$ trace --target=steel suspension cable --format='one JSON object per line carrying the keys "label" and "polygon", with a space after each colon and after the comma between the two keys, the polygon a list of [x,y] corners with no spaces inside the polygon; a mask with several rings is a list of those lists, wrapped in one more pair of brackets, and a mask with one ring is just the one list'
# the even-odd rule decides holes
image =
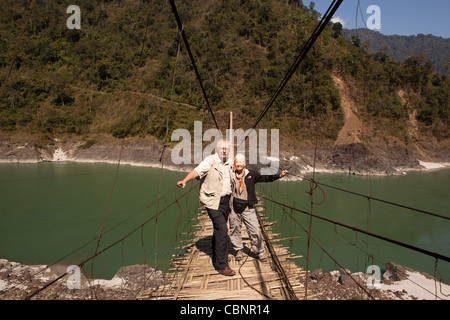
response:
{"label": "steel suspension cable", "polygon": [[[166,258],[169,253],[170,248],[172,248],[178,240],[179,232],[178,234],[178,229],[180,221],[180,220],[177,223],[177,229],[175,237],[168,249],[164,252],[163,259],[165,256]],[[141,291],[142,291],[152,275],[152,273],[147,277],[146,277],[141,286],[137,291],[135,294],[136,299],[138,295]],[[184,225],[180,232],[181,234],[184,230],[185,232],[186,227],[190,225],[190,221],[194,216],[196,213],[194,210],[188,217],[187,221]],[[175,198],[175,201],[179,208],[181,213],[180,215],[180,219],[183,214],[181,207],[178,202],[178,198]],[[154,267],[154,269],[153,273],[159,268],[159,264],[157,262]],[[164,287],[165,289],[165,284]]]}
{"label": "steel suspension cable", "polygon": [[276,91],[263,110],[253,126],[252,125],[252,129],[255,129],[256,127],[271,107],[276,99],[292,76],[311,48],[314,44],[317,39],[320,35],[325,27],[331,19],[334,14],[339,7],[343,0],[334,0],[308,40],[303,47],[300,53],[290,68],[282,81]]}
{"label": "steel suspension cable", "polygon": [[[329,22],[334,14],[337,10],[341,4],[343,0],[333,0],[333,1],[320,21],[316,27],[308,40],[304,45],[298,56],[287,72],[285,76],[278,87],[276,91],[271,98],[264,108],[246,136],[249,136],[252,131],[256,129],[257,126],[262,119],[264,117],[288,82],[315,42],[322,32],[325,27]],[[238,148],[245,140],[245,136],[242,141],[239,143]]]}
{"label": "steel suspension cable", "polygon": [[296,208],[266,197],[261,195],[261,199],[262,198],[277,204],[280,206],[283,206],[304,214],[313,216],[315,218],[335,224],[345,228],[349,229],[389,242],[421,253],[450,263],[450,257],[442,255],[442,254],[430,251],[426,249],[421,248],[393,239],[380,235],[352,226],[333,220],[323,217],[315,215],[303,210]]}
{"label": "steel suspension cable", "polygon": [[[332,255],[324,248],[318,243],[316,239],[309,234],[311,232],[304,227],[298,221],[292,214],[292,209],[291,207],[291,212],[290,214],[286,212],[284,207],[280,206],[285,215],[292,219],[307,235],[308,233],[308,241],[310,239],[315,242],[324,253],[340,267],[342,271],[348,275],[362,290],[366,292],[366,293],[370,298],[374,299],[374,298],[360,283],[360,282],[355,279]],[[308,270],[306,270],[307,272],[305,276],[305,289],[308,282]],[[305,293],[304,299],[306,300],[307,298],[307,290]],[[270,201],[272,201],[262,196],[261,197]]]}
{"label": "steel suspension cable", "polygon": [[355,195],[361,197],[367,198],[368,200],[372,200],[399,207],[402,208],[437,217],[442,219],[449,220],[450,220],[450,217],[442,215],[428,211],[412,207],[401,204],[395,202],[389,201],[379,198],[374,197],[369,195],[366,195],[352,191],[342,188],[337,187],[327,184],[323,183],[291,173],[288,172],[288,174],[302,179],[308,181],[316,183],[317,185],[321,185],[330,188],[340,191]]}
{"label": "steel suspension cable", "polygon": [[[354,279],[352,275],[334,258],[311,236],[311,240],[313,240],[325,254],[327,254],[349,277],[360,287],[373,299],[374,299],[368,291],[363,287],[361,285],[356,279]],[[302,228],[304,232],[309,233],[298,221],[292,214],[292,210],[295,209],[289,206],[285,206],[290,208],[291,212],[290,214],[286,212],[284,205],[279,205],[285,215],[290,217],[294,222]],[[438,258],[435,256],[435,285],[437,288],[437,282],[439,282],[440,293],[446,297],[450,296],[442,292],[442,276],[440,280],[437,281],[436,272],[440,272],[437,269]],[[408,279],[410,281],[415,285],[426,291],[431,294],[434,294],[436,298],[442,299],[438,295],[423,287],[415,281]],[[363,252],[367,256],[372,258],[372,265],[374,259],[383,264],[385,263],[376,259],[375,259],[373,255],[368,253],[368,252],[358,248],[354,242],[355,247]],[[261,186],[266,195],[268,194],[267,190]],[[353,243],[347,239],[341,234],[339,235],[351,243]],[[308,214],[305,210],[304,213]],[[301,209],[296,211],[302,211]],[[357,229],[353,231],[358,231]],[[366,236],[370,236],[369,234]],[[275,203],[275,201],[272,202]]]}
{"label": "steel suspension cable", "polygon": [[174,0],[169,0],[171,7],[177,23],[179,31],[180,32],[187,51],[193,67],[201,89],[204,98],[208,109],[211,114],[212,117],[216,127],[220,132],[220,129],[214,115],[213,111],[211,107],[204,88],[199,72],[195,63],[195,60],[191,51],[186,34],[176,7]]}
{"label": "steel suspension cable", "polygon": [[279,260],[275,250],[264,228],[263,222],[259,213],[256,213],[262,235],[266,243],[268,249],[272,257],[272,260],[277,271],[281,278],[281,280],[284,284],[285,293],[290,300],[298,300],[294,290],[284,269]]}
{"label": "steel suspension cable", "polygon": [[[163,213],[173,205],[180,199],[184,197],[197,187],[198,183],[194,185],[187,191],[174,200],[172,203],[168,204],[165,208],[161,209],[161,211],[157,212],[151,217],[128,233],[119,239],[115,241],[88,258],[79,263],[77,266],[81,267],[99,255],[103,253],[113,247],[139,230],[148,223]],[[25,298],[27,300],[31,299],[34,296],[45,289],[58,281],[68,274],[66,272],[49,282],[39,289],[36,290]]]}

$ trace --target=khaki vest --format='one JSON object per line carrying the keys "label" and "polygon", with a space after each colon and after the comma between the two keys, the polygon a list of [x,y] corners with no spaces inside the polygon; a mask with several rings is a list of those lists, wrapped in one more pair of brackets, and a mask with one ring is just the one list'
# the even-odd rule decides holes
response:
{"label": "khaki vest", "polygon": [[[217,210],[219,207],[223,185],[223,176],[221,167],[221,163],[213,163],[207,174],[201,179],[200,184],[199,201],[206,207],[210,209]],[[231,170],[231,166],[228,166],[230,173],[230,178],[232,173]]]}

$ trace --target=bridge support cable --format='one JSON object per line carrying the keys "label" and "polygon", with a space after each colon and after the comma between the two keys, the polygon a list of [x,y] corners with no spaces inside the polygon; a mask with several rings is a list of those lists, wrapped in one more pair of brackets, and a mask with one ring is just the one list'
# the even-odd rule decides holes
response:
{"label": "bridge support cable", "polygon": [[[194,210],[189,216],[189,218],[186,223],[180,231],[178,231],[180,222],[180,219],[177,222],[175,239],[174,239],[169,247],[169,249],[164,253],[162,259],[161,257],[159,261],[164,258],[169,254],[169,250],[174,247],[176,242],[178,242],[179,238],[178,239],[179,234],[185,231],[186,227],[190,225],[190,219],[191,221],[196,213]],[[137,298],[141,291],[145,289],[145,286],[147,282],[151,279],[152,273],[153,273],[158,269],[159,265],[160,264],[156,263],[153,272],[147,277],[146,277],[140,289],[136,292],[135,297]],[[180,218],[183,214],[180,204],[178,202],[178,198],[176,198],[175,201],[180,211]]]}
{"label": "bridge support cable", "polygon": [[[434,293],[412,280],[408,279],[410,281],[415,285],[426,291],[430,294],[434,294],[436,298],[438,298],[437,291],[438,285],[441,295],[446,296],[450,296],[442,292],[442,277],[437,267],[437,264],[439,259],[435,258],[434,274],[434,278],[436,283],[436,292]],[[373,254],[368,253],[368,249],[364,250],[358,247],[356,242],[352,242],[351,240],[346,238],[343,234],[337,232],[335,223],[334,231],[347,241],[349,244],[354,245],[356,249],[360,251],[368,257],[372,259],[372,263],[373,265],[375,260],[382,264],[386,263],[375,258]],[[293,215],[292,212],[294,208],[288,206],[290,209],[290,213],[287,211],[285,206],[279,203],[271,202],[274,204],[278,204],[280,208],[283,212],[285,216],[291,218],[304,232],[308,234],[308,232],[298,221]],[[315,242],[323,252],[327,255],[345,272],[351,277],[351,275],[347,273],[346,269],[340,264],[311,236],[311,240]],[[261,188],[263,192],[273,200],[273,197],[269,195],[266,189],[262,185]],[[320,184],[319,182],[304,178],[306,180],[314,183],[318,185]],[[373,235],[366,233],[367,238]],[[363,197],[367,196],[355,193],[355,194]],[[357,230],[355,230],[356,238],[358,234]],[[351,279],[358,284],[357,280]],[[353,192],[344,189],[343,191]],[[303,213],[308,214],[305,210]],[[332,185],[328,187],[334,188]],[[303,210],[298,209],[297,211],[301,211]],[[368,200],[370,203],[370,196]],[[294,200],[294,207],[296,206]],[[329,186],[325,184],[321,185]],[[278,188],[276,189],[280,192]],[[320,190],[324,193],[322,189]],[[264,196],[260,198],[265,198]],[[414,208],[411,209],[415,210]]]}
{"label": "bridge support cable", "polygon": [[421,248],[393,239],[380,235],[352,226],[333,220],[323,217],[312,214],[309,212],[290,206],[272,199],[270,199],[265,196],[260,196],[261,198],[272,202],[276,204],[293,210],[313,217],[348,229],[371,236],[372,237],[380,239],[411,250],[416,251],[421,253],[443,261],[450,262],[450,257],[443,255],[439,253],[430,251],[426,249]]}
{"label": "bridge support cable", "polygon": [[[93,255],[80,262],[77,266],[82,267],[88,262],[92,260],[99,255],[102,254],[124,240],[139,230],[144,226],[151,221],[155,219],[175,204],[177,204],[180,199],[184,197],[188,194],[193,190],[198,187],[198,183],[196,183],[188,190],[177,198],[175,200],[159,211],[157,211],[154,215],[119,239],[113,242]],[[49,282],[42,287],[36,290],[26,297],[25,299],[28,300],[45,289],[58,281],[67,275],[67,273],[63,273],[63,274],[59,276],[53,280]]]}
{"label": "bridge support cable", "polygon": [[410,210],[436,217],[446,220],[450,220],[450,216],[446,216],[428,211],[408,206],[391,201],[389,201],[379,198],[368,195],[366,195],[356,192],[342,188],[327,184],[319,182],[313,179],[306,178],[292,173],[288,173],[288,174],[307,181],[312,182],[318,185],[324,186],[330,188],[343,192],[362,197],[379,202],[391,205]]}
{"label": "bridge support cable", "polygon": [[[116,171],[112,187],[109,196],[105,210],[104,214],[103,221],[99,234],[97,238],[97,243],[95,251],[96,254],[100,246],[101,240],[103,235],[106,222],[110,205],[111,203],[113,192],[114,192],[120,168],[120,164],[122,155],[122,143],[120,146],[119,157]],[[94,263],[92,263],[91,268],[91,273],[93,273]]]}
{"label": "bridge support cable", "polygon": [[[286,212],[285,207],[280,205],[280,207],[286,216],[287,216],[293,220],[308,236],[308,241],[311,240],[337,265],[339,266],[341,270],[349,276],[356,284],[358,286],[372,299],[376,299],[367,291],[367,289],[362,286],[360,282],[353,277],[346,268],[339,263],[326,249],[321,246],[313,236],[309,234],[309,230],[308,230],[294,217],[292,213],[293,209],[291,207],[290,209],[290,213]],[[307,287],[308,279],[308,270],[306,270],[305,281],[305,292]],[[267,198],[263,196],[260,197],[262,198],[270,201],[272,201]],[[306,300],[307,296],[305,293],[305,298]],[[273,201],[271,202],[275,203],[277,202]]]}
{"label": "bridge support cable", "polygon": [[[52,267],[58,263],[67,259],[74,254],[85,248],[95,241],[97,240],[97,236],[96,236],[79,247],[68,253],[62,257],[55,261],[47,265],[43,268],[41,270],[37,271],[26,278],[21,282],[16,285],[18,286],[27,281],[31,281],[32,278],[41,274],[48,268]],[[113,226],[107,230],[106,230],[102,233],[105,234],[113,230],[145,210],[150,208],[155,205],[157,200],[154,200],[154,201],[147,205],[145,208],[141,209],[134,214],[129,216],[120,222]],[[160,198],[164,198],[168,195],[167,194],[162,197]]]}
{"label": "bridge support cable", "polygon": [[206,104],[209,112],[210,112],[216,128],[220,131],[219,127],[214,115],[213,111],[211,107],[202,82],[198,69],[196,65],[195,60],[191,51],[187,37],[175,4],[174,0],[169,0],[170,4],[178,26],[178,28],[186,48],[197,78],[204,98]]}
{"label": "bridge support cable", "polygon": [[275,266],[276,271],[277,271],[281,278],[281,280],[284,284],[284,293],[287,299],[294,300],[298,300],[298,299],[294,291],[287,275],[283,267],[280,262],[273,246],[263,226],[264,226],[263,222],[259,214],[256,214],[260,226],[261,232],[266,243],[268,249],[270,253]]}
{"label": "bridge support cable", "polygon": [[[270,108],[271,108],[274,102],[292,76],[295,72],[314,44],[341,4],[344,0],[333,0],[333,1],[324,15],[321,20],[316,27],[308,40],[304,45],[298,56],[287,72],[285,76],[275,92],[253,125],[249,134],[254,130]],[[244,139],[240,144],[246,140]]]}

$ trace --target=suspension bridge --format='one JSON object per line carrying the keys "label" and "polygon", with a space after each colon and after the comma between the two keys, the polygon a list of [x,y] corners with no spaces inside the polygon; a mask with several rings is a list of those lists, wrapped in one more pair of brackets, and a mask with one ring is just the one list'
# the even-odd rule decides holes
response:
{"label": "suspension bridge", "polygon": [[[237,262],[234,255],[229,255],[229,264],[232,269],[237,270],[237,274],[231,277],[221,275],[213,267],[211,260],[211,240],[213,232],[212,223],[204,209],[200,208],[196,219],[197,223],[191,242],[183,247],[184,254],[174,256],[172,260],[172,268],[168,275],[169,285],[159,287],[156,291],[152,290],[142,292],[137,299],[210,300],[253,300],[268,299],[273,300],[296,299],[305,295],[304,284],[300,279],[307,273],[295,264],[294,260],[302,257],[290,253],[288,248],[276,243],[283,239],[272,233],[271,228],[274,222],[266,221],[262,205],[257,205],[257,212],[261,230],[266,243],[266,252],[270,253],[268,261],[262,262],[252,256],[248,248],[244,249],[247,254],[243,260]],[[243,240],[250,241],[244,224],[242,232]],[[314,298],[310,294],[309,299]]]}
{"label": "suspension bridge", "polygon": [[[202,207],[197,212],[195,231],[187,244],[181,247],[183,253],[173,256],[171,260],[171,268],[167,274],[168,284],[151,290],[139,290],[136,294],[137,299],[171,300],[200,299],[259,299],[282,300],[315,299],[315,295],[308,295],[309,249],[311,241],[315,241],[311,231],[313,218],[346,228],[434,258],[437,266],[438,259],[450,263],[450,258],[446,255],[428,250],[339,222],[314,215],[313,210],[314,205],[313,194],[315,190],[334,186],[322,185],[316,181],[313,173],[310,190],[311,210],[305,211],[275,200],[266,194],[259,197],[261,201],[268,201],[280,206],[293,223],[299,223],[290,212],[295,211],[309,216],[309,226],[304,229],[308,243],[305,269],[299,267],[295,261],[304,257],[294,255],[288,248],[280,244],[284,240],[270,230],[273,222],[266,220],[267,213],[258,205],[257,213],[269,258],[266,263],[252,257],[250,253],[240,262],[236,261],[234,256],[230,255],[230,266],[238,271],[235,276],[227,277],[221,275],[213,268],[210,257],[211,249],[212,224]],[[313,32],[277,89],[250,129],[255,129],[263,118],[309,51],[342,2],[342,0],[334,0]],[[78,263],[81,268],[87,263],[123,241],[131,235],[142,230],[150,221],[154,221],[171,207],[178,205],[178,201],[197,187],[193,186],[164,208],[157,210],[155,214],[119,239],[107,245],[101,245],[104,223],[99,236],[92,240],[98,243],[94,255]],[[208,110],[216,127],[220,130],[205,91],[179,15],[173,0],[169,0],[179,29],[179,35],[183,41],[199,83]],[[449,217],[417,209],[393,202],[384,201],[388,205],[395,205],[440,219],[445,219],[448,224]],[[64,273],[27,296],[29,300],[68,275]],[[319,245],[322,250],[345,272],[345,267]],[[353,195],[365,197],[369,201],[382,201],[369,195],[357,194]],[[354,280],[368,296],[372,297],[369,291],[355,279]],[[249,239],[244,226],[243,231],[243,239]],[[29,14],[30,16],[36,2],[34,0]],[[340,188],[341,192],[351,192]],[[104,220],[108,219],[106,211]],[[5,80],[5,85],[8,79],[9,73]],[[24,31],[28,20],[27,19],[24,26]],[[116,176],[119,170],[120,158]],[[158,193],[158,204],[160,198]],[[20,37],[17,48],[20,44]]]}

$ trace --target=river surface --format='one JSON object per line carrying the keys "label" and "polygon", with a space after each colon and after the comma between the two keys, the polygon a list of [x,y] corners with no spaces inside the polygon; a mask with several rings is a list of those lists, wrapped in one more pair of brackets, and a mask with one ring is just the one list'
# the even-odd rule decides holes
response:
{"label": "river surface", "polygon": [[[188,184],[185,189],[178,189],[175,184],[185,173],[151,168],[122,165],[117,172],[117,165],[73,163],[13,164],[0,164],[0,258],[27,264],[50,264],[56,262],[66,265],[78,264],[101,252],[95,259],[88,260],[84,265],[84,271],[100,278],[112,278],[121,266],[146,263],[164,272],[170,270],[169,262],[173,255],[182,252],[176,248],[184,245],[189,233],[194,231],[193,226],[198,206],[198,188],[195,181]],[[397,207],[322,186],[314,190],[312,213],[446,256],[450,256],[450,221],[407,209]],[[439,260],[435,266],[435,258],[314,218],[311,224],[311,237],[308,269],[336,270],[341,265],[353,272],[366,272],[368,265],[378,265],[383,273],[385,263],[391,261],[441,278],[444,283],[450,283],[450,263]],[[318,182],[450,217],[450,169],[430,172],[411,172],[403,176],[367,177],[339,174],[316,174]],[[307,234],[310,224],[309,215],[285,209],[265,199],[262,204],[266,209],[268,219],[274,221],[273,232],[280,233],[280,238],[288,238],[280,243],[290,247],[293,253],[304,256],[295,260],[299,266],[306,268]],[[307,212],[311,212],[310,185],[308,181],[280,181],[259,185],[257,189],[259,193]],[[174,200],[193,187],[192,191],[177,201]],[[289,218],[292,213],[296,222]]]}

